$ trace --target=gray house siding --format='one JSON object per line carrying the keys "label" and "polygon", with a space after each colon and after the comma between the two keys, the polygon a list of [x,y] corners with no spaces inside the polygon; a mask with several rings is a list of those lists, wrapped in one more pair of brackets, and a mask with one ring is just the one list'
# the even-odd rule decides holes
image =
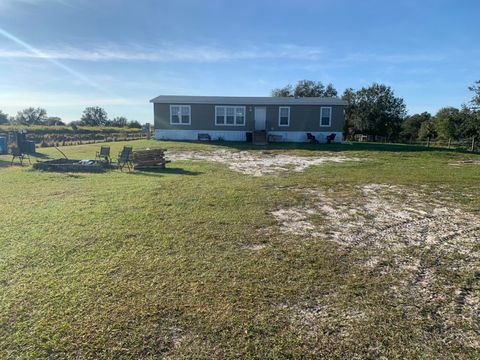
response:
{"label": "gray house siding", "polygon": [[[307,141],[307,132],[315,135],[320,142],[326,141],[326,136],[335,133],[337,142],[341,141],[344,122],[344,103],[339,99],[293,99],[251,98],[229,98],[221,97],[207,100],[216,102],[209,102],[204,98],[179,96],[166,98],[162,97],[157,103],[154,98],[154,115],[155,137],[159,139],[175,139],[196,140],[199,133],[208,133],[212,139],[220,139],[242,141],[246,140],[246,133],[255,131],[255,107],[264,107],[266,111],[266,130],[268,135],[276,135],[284,141]],[[216,106],[228,106],[245,107],[245,125],[215,125],[215,110]],[[170,105],[190,105],[190,124],[170,124],[170,109]],[[290,108],[290,126],[279,126],[279,108],[285,106]],[[323,106],[332,108],[330,126],[320,126],[320,113]],[[253,103],[249,104],[249,99],[253,99]],[[238,102],[227,102],[238,99]],[[261,105],[264,100],[266,105]],[[273,100],[276,104],[270,104]]]}
{"label": "gray house siding", "polygon": [[318,131],[327,132],[339,132],[343,131],[344,117],[344,108],[341,106],[326,106],[332,108],[331,126],[327,127],[320,127],[320,110],[321,106],[305,105],[298,105],[290,106],[290,125],[287,127],[283,126],[279,126],[279,108],[282,106],[267,106],[267,130],[274,131],[310,131],[314,132]]}
{"label": "gray house siding", "polygon": [[[332,118],[330,127],[320,127],[320,110],[321,106],[303,105],[290,106],[290,124],[288,127],[284,126],[279,126],[279,108],[282,106],[272,105],[266,106],[267,127],[267,131],[325,131],[338,132],[343,130],[344,116],[344,110],[342,106],[327,106],[332,108]],[[191,104],[191,125],[170,124],[170,104],[154,104],[154,123],[156,129],[201,130],[240,131],[254,131],[254,105],[245,105],[246,111],[246,121],[244,126],[223,126],[215,125],[215,104]],[[245,106],[243,105],[231,104],[231,106]]]}
{"label": "gray house siding", "polygon": [[[155,129],[201,130],[235,131],[251,131],[254,126],[254,116],[253,112],[248,111],[248,106],[246,106],[246,121],[244,126],[223,126],[215,125],[215,104],[191,104],[191,125],[180,125],[170,124],[170,105],[176,105],[174,104],[154,104],[154,121]],[[244,105],[236,105],[240,107]],[[235,104],[230,105],[234,106]]]}

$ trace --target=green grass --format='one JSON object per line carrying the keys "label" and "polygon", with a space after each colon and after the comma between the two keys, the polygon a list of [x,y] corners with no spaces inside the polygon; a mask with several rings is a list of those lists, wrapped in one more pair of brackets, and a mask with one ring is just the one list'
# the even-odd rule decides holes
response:
{"label": "green grass", "polygon": [[[185,161],[172,162],[165,173],[130,173],[114,171],[103,174],[68,174],[37,172],[28,167],[7,167],[10,156],[0,156],[0,359],[85,358],[139,359],[180,358],[228,359],[337,358],[472,358],[480,356],[480,349],[445,340],[432,329],[428,311],[419,319],[408,318],[389,296],[389,285],[397,280],[391,275],[372,275],[356,264],[361,254],[347,251],[331,241],[320,238],[309,241],[277,231],[262,231],[276,225],[269,210],[303,203],[307,199],[287,189],[314,187],[340,189],[371,183],[405,185],[414,189],[423,186],[433,193],[440,186],[451,198],[451,205],[476,213],[480,207],[480,166],[449,166],[457,160],[480,159],[478,155],[397,145],[354,144],[328,146],[280,145],[267,148],[272,152],[312,156],[329,151],[365,158],[369,161],[322,165],[281,177],[252,177],[229,170],[225,164]],[[312,298],[337,292],[339,308],[354,305],[371,316],[346,336],[338,334],[341,322],[308,338],[293,322],[288,305],[301,303]],[[137,148],[160,147],[176,150],[248,149],[246,144],[215,144],[145,141],[127,142]],[[61,148],[71,158],[92,158],[100,145],[85,145]],[[54,148],[41,149],[39,160],[61,156]],[[113,155],[119,152],[124,143],[111,143]],[[251,251],[247,245],[264,244],[263,250]]]}

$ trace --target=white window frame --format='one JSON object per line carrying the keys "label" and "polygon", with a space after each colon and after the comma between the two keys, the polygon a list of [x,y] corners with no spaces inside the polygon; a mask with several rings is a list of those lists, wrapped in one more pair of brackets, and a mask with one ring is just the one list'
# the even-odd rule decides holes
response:
{"label": "white window frame", "polygon": [[[286,106],[280,106],[278,112],[278,126],[281,127],[289,127],[290,125],[290,107]],[[285,124],[281,124],[281,110],[283,109],[287,109],[288,111],[288,122],[285,126]]]}
{"label": "white window frame", "polygon": [[[191,105],[179,104],[173,104],[171,105],[170,106],[170,124],[173,125],[182,125],[186,126],[191,125]],[[173,123],[172,120],[173,116],[172,111],[172,107],[179,107],[179,113],[180,115],[179,119],[179,123]],[[187,108],[188,108],[189,123],[182,123],[182,107]]]}
{"label": "white window frame", "polygon": [[[226,105],[222,105],[220,106],[215,106],[215,118],[214,120],[215,126],[239,126],[243,127],[246,126],[246,107],[244,106]],[[232,124],[227,124],[227,108],[233,108],[234,110],[234,123]],[[217,123],[217,109],[219,108],[223,108],[224,112],[224,123],[222,124]],[[235,111],[239,108],[243,109],[243,124],[237,124],[237,112]]]}
{"label": "white window frame", "polygon": [[[331,127],[332,119],[332,107],[321,107],[320,110],[320,127]],[[322,117],[323,109],[329,109],[329,121],[328,125],[323,125],[322,122]]]}

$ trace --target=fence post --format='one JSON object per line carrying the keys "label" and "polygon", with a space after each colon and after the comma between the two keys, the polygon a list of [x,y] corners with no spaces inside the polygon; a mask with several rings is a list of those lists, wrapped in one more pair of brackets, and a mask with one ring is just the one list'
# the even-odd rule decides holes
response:
{"label": "fence post", "polygon": [[427,145],[426,143],[427,149],[430,145],[430,137],[428,137],[427,140]]}
{"label": "fence post", "polygon": [[448,145],[448,149],[450,149],[451,145],[451,138],[449,138]]}
{"label": "fence post", "polygon": [[471,151],[474,152],[475,146],[475,136],[473,136],[472,139],[471,147]]}

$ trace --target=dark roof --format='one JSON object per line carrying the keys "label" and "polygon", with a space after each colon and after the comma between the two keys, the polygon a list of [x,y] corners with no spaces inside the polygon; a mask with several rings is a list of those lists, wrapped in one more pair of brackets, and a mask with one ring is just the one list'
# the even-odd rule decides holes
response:
{"label": "dark roof", "polygon": [[347,102],[339,98],[333,97],[306,97],[302,98],[286,97],[242,97],[220,96],[190,96],[168,95],[161,95],[149,101],[152,103],[177,104],[205,104],[228,105],[337,105],[346,106]]}

